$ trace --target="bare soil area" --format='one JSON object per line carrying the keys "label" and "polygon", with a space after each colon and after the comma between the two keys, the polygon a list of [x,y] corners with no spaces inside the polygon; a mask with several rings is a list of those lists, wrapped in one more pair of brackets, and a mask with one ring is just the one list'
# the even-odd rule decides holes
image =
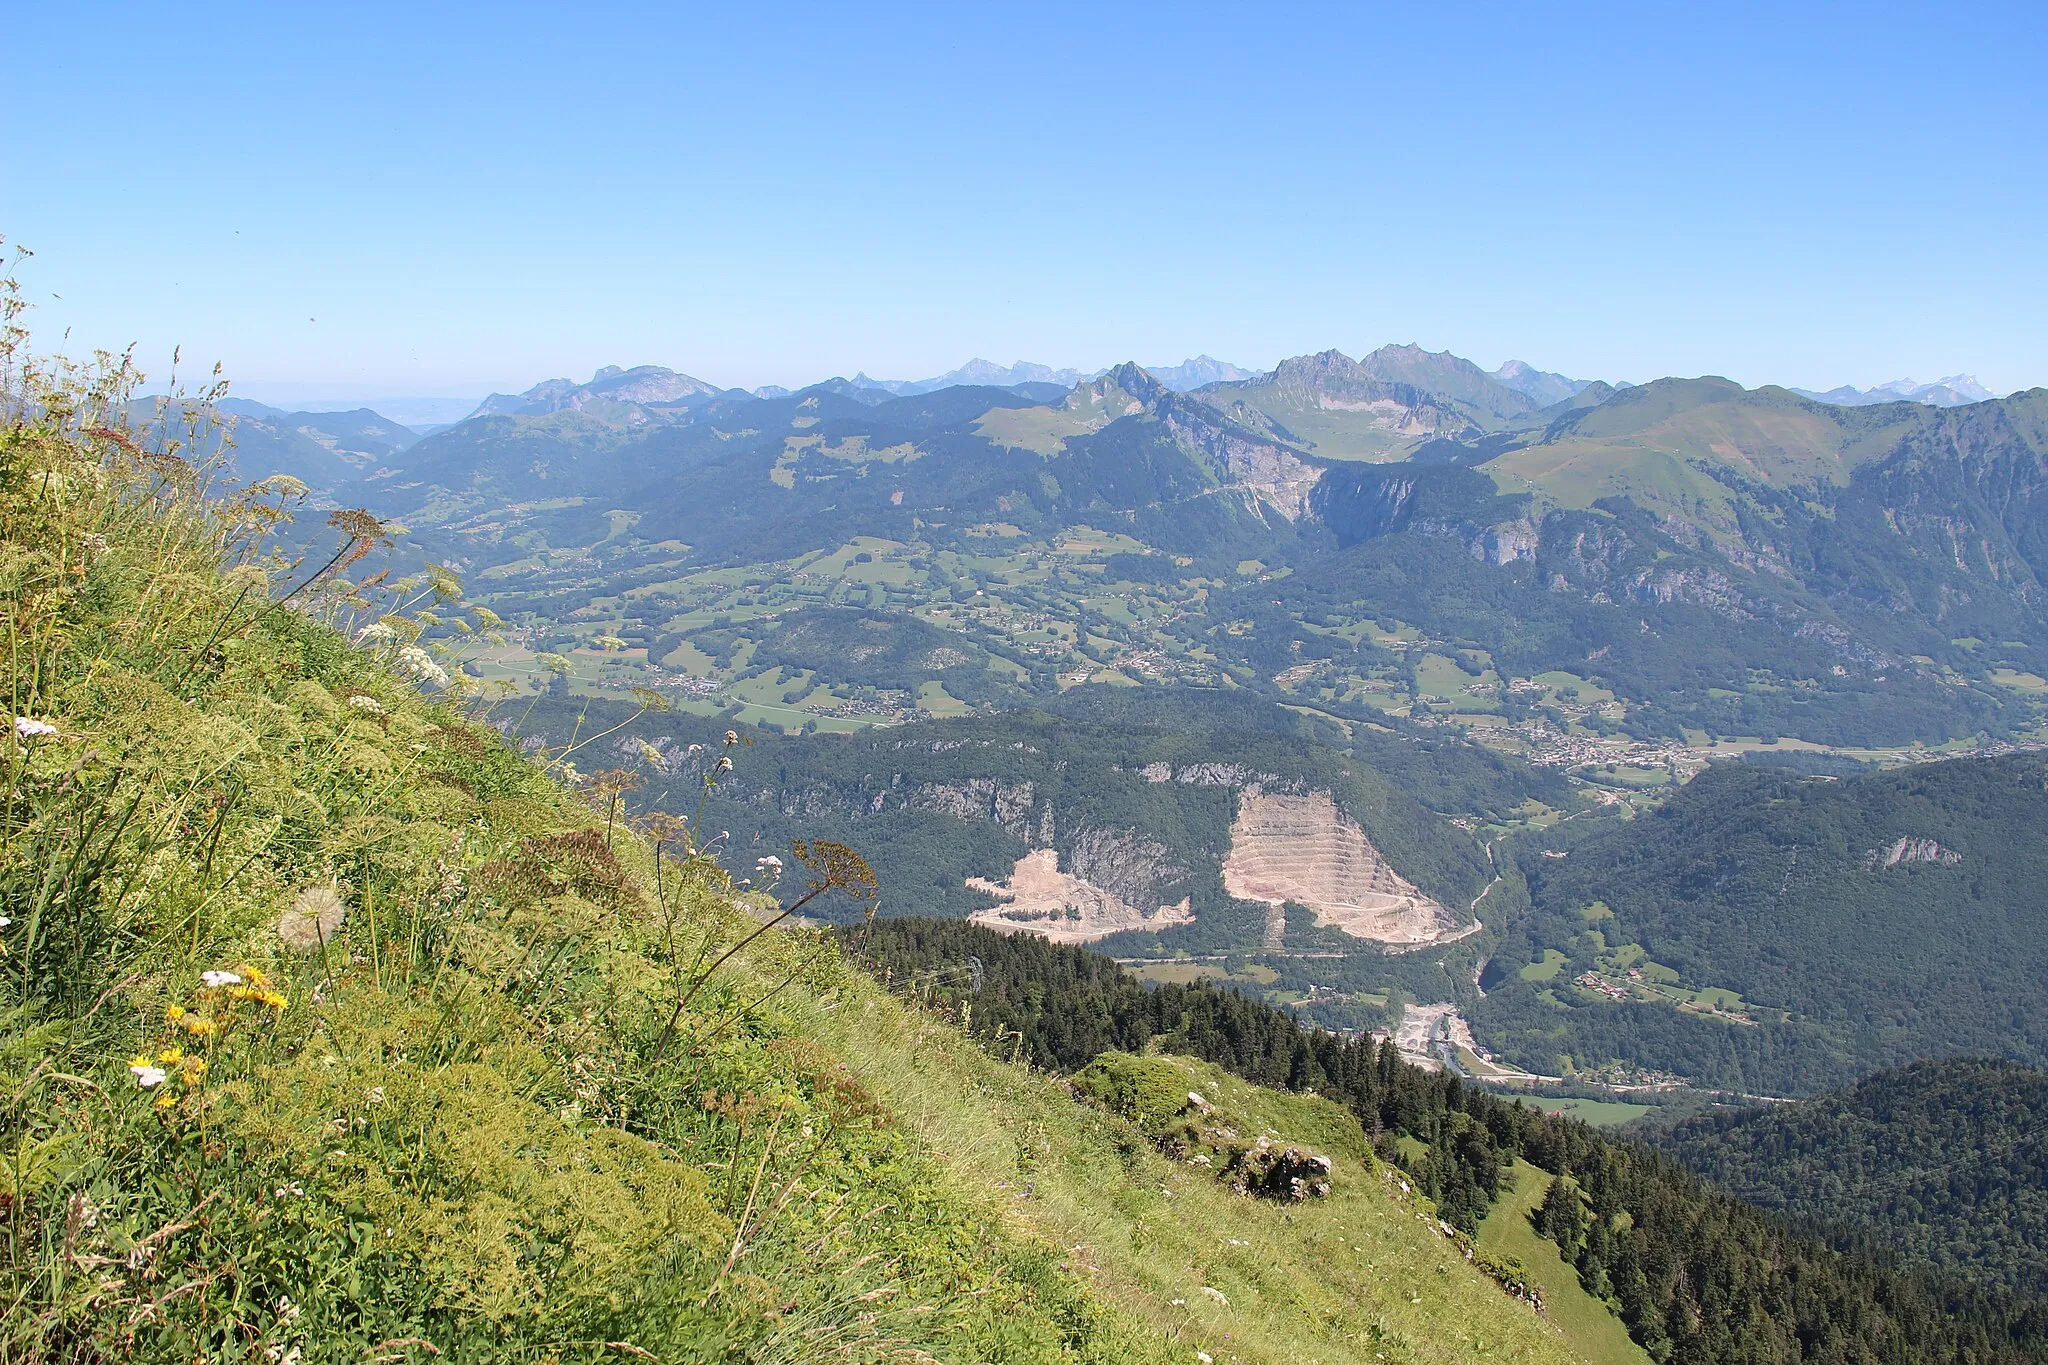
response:
{"label": "bare soil area", "polygon": [[1241,798],[1230,850],[1222,870],[1225,888],[1231,895],[1277,907],[1290,901],[1313,909],[1318,923],[1366,940],[1391,945],[1424,945],[1459,935],[1461,917],[1402,878],[1375,848],[1359,825],[1344,816],[1328,793],[1294,796],[1246,791]]}
{"label": "bare soil area", "polygon": [[974,912],[969,921],[1004,933],[1029,932],[1066,944],[1087,943],[1129,929],[1153,932],[1194,922],[1189,900],[1145,912],[1096,885],[1059,870],[1057,852],[1039,848],[1018,861],[1010,878],[1000,883],[981,878],[968,878],[968,888],[1002,898],[1005,904]]}

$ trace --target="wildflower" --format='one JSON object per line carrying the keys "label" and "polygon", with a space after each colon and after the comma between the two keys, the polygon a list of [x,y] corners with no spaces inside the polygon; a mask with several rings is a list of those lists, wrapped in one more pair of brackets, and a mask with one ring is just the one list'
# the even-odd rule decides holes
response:
{"label": "wildflower", "polygon": [[11,926],[12,922],[11,918],[0,914],[0,930],[4,930]]}
{"label": "wildflower", "polygon": [[218,1024],[210,1018],[199,1016],[194,1016],[185,1020],[184,1026],[187,1032],[196,1037],[208,1037],[218,1032]]}
{"label": "wildflower", "polygon": [[250,984],[259,988],[269,986],[268,978],[259,968],[246,964],[242,964],[239,969]]}
{"label": "wildflower", "polygon": [[355,694],[348,697],[348,706],[371,716],[380,717],[386,714],[385,708],[374,698],[364,694]]}
{"label": "wildflower", "polygon": [[129,1069],[135,1077],[139,1088],[144,1090],[156,1088],[164,1083],[168,1074],[164,1068],[149,1062],[144,1058],[130,1063]]}
{"label": "wildflower", "polygon": [[234,971],[220,970],[209,970],[202,973],[202,980],[205,986],[216,990],[226,987],[244,984],[244,977]]}
{"label": "wildflower", "polygon": [[160,1111],[169,1109],[177,1103],[177,1097],[172,1093],[167,1091],[159,1096],[153,1106]]}
{"label": "wildflower", "polygon": [[725,732],[724,739],[724,743],[728,746],[738,745],[739,737],[736,731],[730,729]]}
{"label": "wildflower", "polygon": [[366,626],[359,631],[356,638],[357,644],[365,646],[374,646],[392,643],[397,639],[397,631],[387,623],[380,621]]}
{"label": "wildflower", "polygon": [[778,856],[772,855],[766,855],[756,859],[756,867],[763,870],[779,873],[782,867],[782,862]]}
{"label": "wildflower", "polygon": [[157,1062],[165,1066],[175,1065],[184,1059],[184,1055],[181,1050],[175,1047],[171,1047],[160,1052],[157,1057]]}
{"label": "wildflower", "polygon": [[398,669],[414,680],[420,682],[430,682],[438,686],[445,686],[449,680],[445,670],[423,649],[416,645],[405,645],[400,648],[396,662]]}
{"label": "wildflower", "polygon": [[732,771],[734,765],[730,757],[721,757],[717,762],[714,771],[720,773],[724,773]]}
{"label": "wildflower", "polygon": [[13,728],[17,739],[26,740],[34,738],[54,736],[58,733],[57,727],[48,723],[25,716],[17,716],[14,720]]}
{"label": "wildflower", "polygon": [[282,915],[276,931],[286,945],[297,951],[309,951],[329,941],[346,918],[346,907],[337,890],[331,887],[307,887],[298,893],[292,905]]}
{"label": "wildflower", "polygon": [[166,1015],[168,1022],[175,1026],[180,1024],[186,1017],[187,1012],[183,1006],[174,1004],[167,1009]]}
{"label": "wildflower", "polygon": [[284,1012],[288,1006],[288,998],[281,993],[274,990],[270,990],[262,993],[259,998],[261,1004],[279,1013]]}
{"label": "wildflower", "polygon": [[370,1104],[382,1104],[385,1100],[385,1089],[381,1086],[374,1086],[367,1093],[366,1098]]}

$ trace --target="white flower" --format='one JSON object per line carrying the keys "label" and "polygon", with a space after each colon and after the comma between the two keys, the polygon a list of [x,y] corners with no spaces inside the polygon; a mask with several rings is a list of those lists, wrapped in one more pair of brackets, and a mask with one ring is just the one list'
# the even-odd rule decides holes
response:
{"label": "white flower", "polygon": [[733,768],[732,760],[728,757],[721,757],[715,766],[715,771],[721,773],[730,772]]}
{"label": "white flower", "polygon": [[0,914],[0,930],[4,930],[11,926],[12,922],[11,918]]}
{"label": "white flower", "polygon": [[386,714],[384,707],[372,697],[360,694],[350,696],[347,703],[352,708],[374,716],[381,716]]}
{"label": "white flower", "polygon": [[356,638],[358,644],[369,646],[387,644],[397,640],[397,631],[387,623],[380,621],[370,624],[359,631]]}
{"label": "white flower", "polygon": [[163,1067],[151,1064],[131,1064],[129,1068],[137,1080],[138,1087],[145,1090],[154,1088],[164,1083],[167,1078],[167,1073]]}
{"label": "white flower", "polygon": [[729,746],[736,745],[739,741],[739,737],[736,731],[729,729],[724,736],[724,743]]}
{"label": "white flower", "polygon": [[779,872],[782,867],[782,861],[776,855],[766,855],[756,859],[756,866],[760,868],[771,869]]}
{"label": "white flower", "polygon": [[416,645],[401,646],[396,660],[399,670],[416,681],[430,682],[438,686],[445,686],[449,681],[447,673],[438,665],[427,651]]}
{"label": "white flower", "polygon": [[216,989],[228,986],[244,984],[244,979],[240,974],[225,970],[209,970],[202,973],[202,980],[205,986]]}
{"label": "white flower", "polygon": [[57,727],[48,723],[25,716],[17,716],[14,720],[14,732],[17,738],[24,740],[35,738],[53,736],[58,733]]}

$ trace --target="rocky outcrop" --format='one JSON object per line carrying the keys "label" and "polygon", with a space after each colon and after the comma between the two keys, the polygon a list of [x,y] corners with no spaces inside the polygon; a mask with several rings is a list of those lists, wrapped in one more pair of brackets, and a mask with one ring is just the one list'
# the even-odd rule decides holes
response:
{"label": "rocky outcrop", "polygon": [[1921,864],[1951,866],[1963,861],[1961,853],[1945,847],[1933,840],[1922,837],[1900,836],[1892,844],[1867,851],[1862,861],[1864,871],[1881,871],[1904,865]]}

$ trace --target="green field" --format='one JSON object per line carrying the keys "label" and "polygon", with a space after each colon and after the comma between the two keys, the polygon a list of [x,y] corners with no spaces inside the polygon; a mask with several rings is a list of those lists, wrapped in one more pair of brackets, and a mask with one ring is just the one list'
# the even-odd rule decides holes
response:
{"label": "green field", "polygon": [[1606,1101],[1570,1098],[1560,1099],[1534,1098],[1528,1101],[1548,1113],[1561,1114],[1598,1127],[1617,1126],[1631,1121],[1652,1111],[1653,1106],[1616,1101]]}
{"label": "green field", "polygon": [[1543,1298],[1545,1314],[1563,1333],[1573,1350],[1592,1365],[1647,1365],[1651,1357],[1629,1337],[1623,1323],[1601,1302],[1581,1288],[1576,1270],[1565,1262],[1556,1245],[1538,1235],[1529,1222],[1530,1212],[1540,1204],[1549,1187],[1550,1175],[1525,1161],[1515,1161],[1513,1191],[1504,1193],[1479,1228],[1478,1247],[1496,1258],[1519,1260]]}

